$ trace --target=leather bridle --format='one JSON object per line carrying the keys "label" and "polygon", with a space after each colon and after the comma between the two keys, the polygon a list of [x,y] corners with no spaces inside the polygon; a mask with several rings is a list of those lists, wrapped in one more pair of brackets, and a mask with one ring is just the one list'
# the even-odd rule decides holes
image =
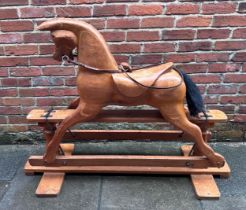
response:
{"label": "leather bridle", "polygon": [[[158,74],[156,78],[150,86],[147,86],[139,82],[129,75],[130,72],[140,70],[142,69],[137,68],[133,69],[128,66],[120,65],[118,70],[108,69],[99,69],[80,62],[75,61],[71,59],[70,58],[69,56],[65,55],[63,55],[62,58],[62,62],[72,63],[72,64],[85,68],[85,69],[94,73],[111,73],[109,74],[118,73],[123,73],[131,80],[138,85],[148,89],[162,89],[160,90],[167,89],[171,89],[179,87],[182,83],[183,81],[183,77],[182,73],[178,69],[171,67],[170,67],[167,69],[165,69]],[[163,74],[166,73],[171,70],[171,68],[175,70],[180,75],[182,79],[179,84],[176,85],[171,87],[160,87],[154,86],[154,85]],[[148,65],[143,68],[148,68],[156,66],[156,65]],[[162,64],[163,63],[159,63],[158,65]]]}

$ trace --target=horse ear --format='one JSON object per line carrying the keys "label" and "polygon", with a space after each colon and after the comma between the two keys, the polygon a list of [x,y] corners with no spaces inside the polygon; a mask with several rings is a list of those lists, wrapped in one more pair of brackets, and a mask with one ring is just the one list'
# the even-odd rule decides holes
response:
{"label": "horse ear", "polygon": [[65,30],[54,30],[56,31],[52,31],[51,33],[53,41],[56,43],[67,45],[68,45],[74,48],[75,47],[76,47],[78,43],[77,42],[77,37],[73,32]]}

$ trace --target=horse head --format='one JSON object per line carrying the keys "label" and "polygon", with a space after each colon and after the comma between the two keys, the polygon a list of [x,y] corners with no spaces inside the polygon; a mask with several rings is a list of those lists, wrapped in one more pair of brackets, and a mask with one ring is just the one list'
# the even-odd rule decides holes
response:
{"label": "horse head", "polygon": [[103,37],[98,30],[97,30],[91,25],[83,21],[66,18],[59,18],[50,20],[44,22],[37,27],[38,30],[42,30],[51,31],[52,37],[56,47],[56,50],[53,57],[57,60],[61,60],[62,55],[66,55],[72,58],[72,50],[77,46],[78,56],[78,61],[82,62],[90,66],[100,69],[118,69],[117,64],[106,43]]}
{"label": "horse head", "polygon": [[56,30],[51,32],[52,40],[54,41],[55,45],[55,51],[53,55],[53,58],[56,60],[60,61],[62,60],[62,56],[66,55],[69,56],[70,59],[73,59],[73,51],[77,46],[78,42],[77,37],[73,32],[65,30]]}

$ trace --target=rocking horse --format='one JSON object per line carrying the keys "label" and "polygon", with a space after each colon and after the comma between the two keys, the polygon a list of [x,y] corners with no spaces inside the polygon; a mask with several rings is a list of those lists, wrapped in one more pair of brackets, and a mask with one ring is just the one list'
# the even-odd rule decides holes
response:
{"label": "rocking horse", "polygon": [[[126,62],[118,66],[103,37],[93,26],[85,22],[66,18],[60,18],[47,21],[38,26],[39,30],[51,31],[52,38],[55,44],[54,59],[71,63],[79,67],[77,78],[77,86],[79,97],[70,104],[67,110],[56,110],[48,113],[44,110],[32,110],[27,117],[29,121],[38,123],[45,128],[46,148],[44,156],[31,156],[27,162],[25,169],[25,173],[43,172],[45,173],[36,194],[43,195],[57,194],[60,189],[58,186],[57,192],[48,193],[46,188],[53,178],[47,176],[55,172],[59,172],[62,181],[57,185],[61,186],[65,172],[120,173],[142,173],[187,174],[193,175],[193,185],[197,179],[196,174],[210,174],[228,176],[230,172],[229,168],[222,156],[214,151],[207,143],[210,134],[206,132],[207,128],[212,126],[216,120],[220,122],[227,119],[223,112],[216,110],[205,113],[202,98],[197,87],[192,81],[187,74],[174,68],[172,62],[136,69],[132,69]],[[160,139],[166,135],[173,138],[183,133],[195,143],[193,147],[182,147],[186,156],[126,156],[122,155],[112,156],[108,155],[100,156],[80,156],[70,155],[74,146],[61,144],[62,139],[66,138],[70,135],[68,129],[78,123],[90,121],[113,121],[119,122],[119,117],[113,118],[108,111],[102,109],[108,105],[120,105],[125,106],[148,105],[158,109],[150,111],[153,115],[150,121],[161,121],[165,120],[182,131],[171,133],[167,131],[159,135]],[[142,120],[146,122],[146,112],[140,110],[135,112],[131,111],[132,121],[128,114],[122,117],[129,122],[134,122],[134,115],[138,114],[137,121]],[[82,133],[74,130],[74,134],[85,139],[86,137],[100,139],[99,135],[100,131]],[[77,47],[78,54],[77,61],[74,60],[73,51]],[[204,183],[211,182],[212,175],[206,175]],[[189,111],[183,106],[186,98]],[[119,131],[115,131],[114,136],[121,135]],[[149,136],[154,135],[154,131],[148,131]],[[125,137],[129,137],[129,132],[125,131]],[[140,136],[141,132],[137,133],[131,133]],[[218,198],[218,193],[213,196]]]}

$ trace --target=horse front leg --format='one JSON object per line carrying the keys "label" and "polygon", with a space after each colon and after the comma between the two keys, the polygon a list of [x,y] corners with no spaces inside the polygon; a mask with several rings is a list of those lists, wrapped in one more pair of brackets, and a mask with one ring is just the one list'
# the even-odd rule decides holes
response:
{"label": "horse front leg", "polygon": [[47,163],[51,163],[54,161],[59,148],[60,143],[67,129],[72,126],[80,122],[84,122],[93,119],[100,111],[102,107],[101,105],[97,105],[93,104],[80,102],[79,106],[77,107],[71,115],[66,117],[58,126],[52,139],[49,143],[46,149],[46,152],[44,156],[44,161]]}

